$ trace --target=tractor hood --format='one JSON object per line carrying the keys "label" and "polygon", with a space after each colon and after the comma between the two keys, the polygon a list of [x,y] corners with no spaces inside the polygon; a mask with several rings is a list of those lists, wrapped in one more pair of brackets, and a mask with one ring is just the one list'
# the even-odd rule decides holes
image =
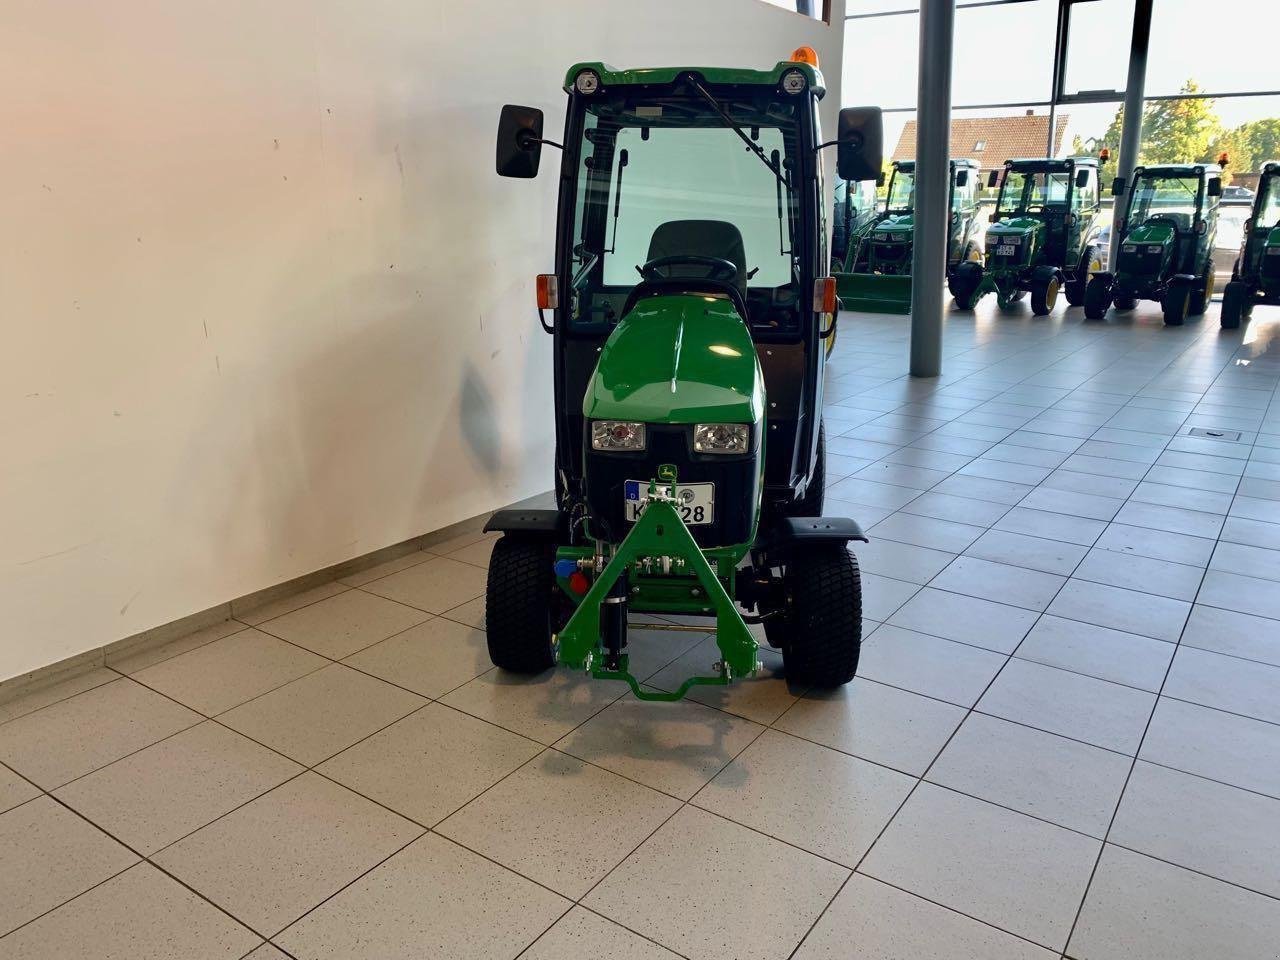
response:
{"label": "tractor hood", "polygon": [[873,240],[881,242],[897,242],[910,240],[914,225],[914,217],[912,213],[889,215],[875,225],[872,236]]}
{"label": "tractor hood", "polygon": [[682,294],[657,296],[641,300],[617,325],[605,344],[582,404],[586,418],[671,423],[760,423],[764,414],[764,382],[751,334],[731,302],[723,296]]}
{"label": "tractor hood", "polygon": [[1018,236],[1022,237],[1036,232],[1044,227],[1043,221],[1037,218],[1028,216],[1019,216],[1000,220],[992,224],[987,231],[988,238]]}
{"label": "tractor hood", "polygon": [[1174,227],[1165,223],[1139,224],[1124,235],[1117,263],[1119,274],[1140,279],[1146,279],[1162,276],[1173,256]]}
{"label": "tractor hood", "polygon": [[1166,223],[1155,223],[1153,224],[1142,224],[1129,231],[1124,238],[1124,242],[1130,244],[1167,244],[1172,242],[1175,232],[1173,227]]}

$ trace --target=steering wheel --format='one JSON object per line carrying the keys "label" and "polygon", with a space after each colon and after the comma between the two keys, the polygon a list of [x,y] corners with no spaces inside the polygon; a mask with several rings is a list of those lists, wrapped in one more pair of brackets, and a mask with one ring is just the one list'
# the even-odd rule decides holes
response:
{"label": "steering wheel", "polygon": [[687,254],[680,254],[661,257],[651,260],[639,268],[642,277],[649,281],[671,279],[670,274],[663,275],[660,271],[677,266],[688,266],[705,268],[707,272],[705,279],[726,282],[734,280],[739,272],[738,266],[733,262],[725,258]]}

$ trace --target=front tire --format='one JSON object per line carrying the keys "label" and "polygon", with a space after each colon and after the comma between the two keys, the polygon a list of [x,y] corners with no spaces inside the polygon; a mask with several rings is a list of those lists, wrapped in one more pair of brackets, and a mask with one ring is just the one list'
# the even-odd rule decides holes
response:
{"label": "front tire", "polygon": [[1250,295],[1250,289],[1246,283],[1236,280],[1225,285],[1220,317],[1220,324],[1223,329],[1236,329],[1240,327],[1242,320],[1248,317],[1247,305]]}
{"label": "front tire", "polygon": [[789,601],[786,614],[778,621],[766,621],[766,633],[771,643],[781,647],[788,681],[800,686],[823,689],[835,688],[849,682],[855,675],[860,652],[862,623],[861,581],[857,561],[843,543],[823,543],[799,550],[785,568],[784,581]]}
{"label": "front tire", "polygon": [[489,656],[495,666],[518,674],[537,674],[555,665],[552,647],[555,546],[548,543],[505,535],[495,542],[489,566],[486,596],[486,633]]}
{"label": "front tire", "polygon": [[1203,315],[1214,293],[1215,275],[1211,259],[1206,265],[1204,275],[1199,283],[1191,292],[1188,314],[1194,316],[1199,316]]}
{"label": "front tire", "polygon": [[1050,313],[1056,304],[1061,286],[1061,281],[1055,270],[1035,274],[1032,280],[1031,287],[1031,303],[1032,311],[1035,316],[1044,316]]}
{"label": "front tire", "polygon": [[1170,283],[1162,301],[1162,306],[1165,324],[1169,326],[1180,326],[1184,324],[1191,303],[1192,287],[1188,284],[1175,280]]}
{"label": "front tire", "polygon": [[1091,276],[1102,269],[1101,256],[1099,249],[1096,245],[1088,245],[1085,249],[1073,279],[1065,284],[1065,296],[1070,307],[1081,307],[1085,302],[1086,291]]}
{"label": "front tire", "polygon": [[977,290],[982,281],[983,273],[983,267],[979,262],[966,260],[957,265],[948,280],[948,286],[957,307],[962,310],[972,310],[977,302]]}
{"label": "front tire", "polygon": [[1111,304],[1112,298],[1112,290],[1110,281],[1106,278],[1096,275],[1090,279],[1085,291],[1084,308],[1086,318],[1092,320],[1103,320]]}

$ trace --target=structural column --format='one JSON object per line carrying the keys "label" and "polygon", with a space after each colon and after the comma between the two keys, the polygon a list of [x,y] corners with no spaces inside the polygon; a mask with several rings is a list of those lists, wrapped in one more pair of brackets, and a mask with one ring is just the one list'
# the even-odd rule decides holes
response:
{"label": "structural column", "polygon": [[955,0],[922,0],[920,23],[916,165],[912,283],[910,374],[917,377],[937,377],[941,371],[942,334],[950,210],[949,133]]}
{"label": "structural column", "polygon": [[[1116,175],[1125,179],[1126,186],[1132,187],[1133,170],[1136,166],[1141,142],[1146,72],[1153,0],[1136,0],[1130,50],[1120,150]],[[1109,267],[1117,262],[1123,232],[1112,225]],[[1116,198],[1116,220],[1122,212],[1120,205],[1124,198]]]}

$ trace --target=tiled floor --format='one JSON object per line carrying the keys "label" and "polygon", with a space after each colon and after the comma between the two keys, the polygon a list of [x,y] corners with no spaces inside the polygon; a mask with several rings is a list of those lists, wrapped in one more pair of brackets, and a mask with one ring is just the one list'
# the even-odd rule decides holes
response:
{"label": "tiled floor", "polygon": [[[1220,333],[1213,319],[1166,330],[1152,311],[1093,325],[1069,314],[952,317],[946,335],[946,376],[934,383],[904,377],[905,320],[847,315],[828,380],[829,506],[868,525],[873,541],[862,550],[868,621],[860,677],[841,692],[810,696],[779,679],[779,657],[765,653],[768,676],[669,705],[635,702],[622,686],[556,673],[526,681],[490,670],[481,633],[488,538],[468,536],[311,591],[0,709],[0,958],[658,958],[1255,959],[1280,956],[1280,345],[1280,314],[1262,309],[1248,331]],[[712,642],[695,634],[634,634],[635,662],[665,688],[715,659]],[[1198,427],[1240,432],[1239,441],[1190,435]]]}

